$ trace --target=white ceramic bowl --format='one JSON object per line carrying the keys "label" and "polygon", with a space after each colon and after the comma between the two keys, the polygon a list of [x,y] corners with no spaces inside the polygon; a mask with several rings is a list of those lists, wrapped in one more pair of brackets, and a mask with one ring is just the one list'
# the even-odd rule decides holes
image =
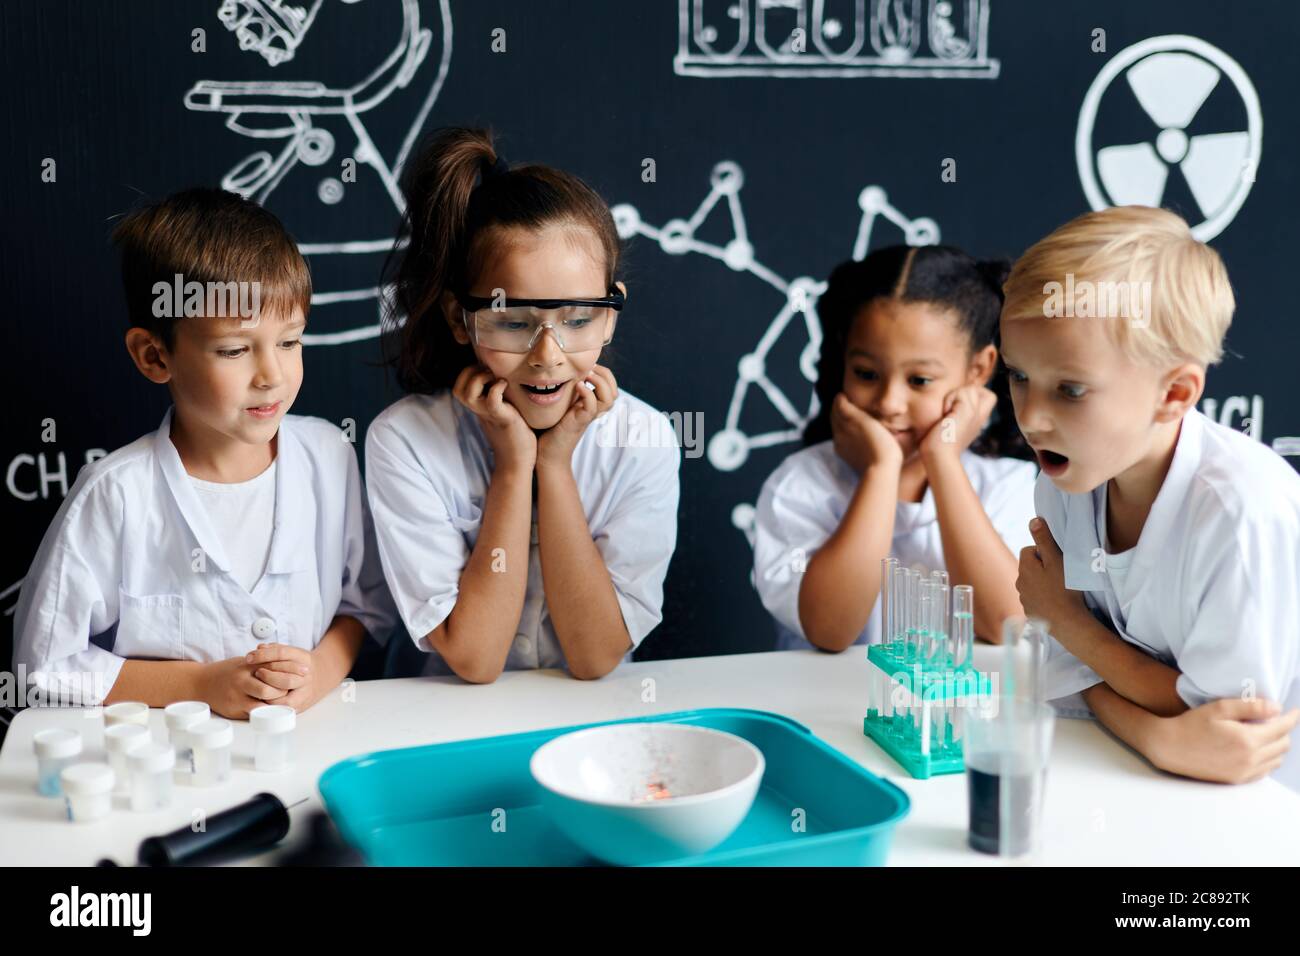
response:
{"label": "white ceramic bowl", "polygon": [[620,723],[573,732],[548,741],[533,754],[529,769],[541,789],[543,805],[558,828],[591,855],[610,864],[635,865],[658,862],[704,852],[723,842],[740,825],[755,799],[765,768],[764,756],[754,745],[736,735],[679,723]]}

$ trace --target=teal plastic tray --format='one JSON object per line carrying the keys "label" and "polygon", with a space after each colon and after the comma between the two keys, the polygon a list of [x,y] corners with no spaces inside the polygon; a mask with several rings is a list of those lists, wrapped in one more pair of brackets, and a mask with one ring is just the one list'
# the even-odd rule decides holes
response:
{"label": "teal plastic tray", "polygon": [[[386,751],[352,757],[330,767],[320,777],[319,788],[326,807],[343,837],[374,866],[544,866],[591,865],[597,862],[554,827],[540,805],[539,790],[528,769],[533,751],[554,737],[599,723]],[[906,794],[818,739],[803,725],[787,717],[758,710],[719,708],[687,711],[606,723],[675,722],[722,730],[749,740],[763,752],[767,770],[752,809],[735,833],[711,852],[671,861],[665,865],[875,866],[884,864],[894,829],[911,806]]]}

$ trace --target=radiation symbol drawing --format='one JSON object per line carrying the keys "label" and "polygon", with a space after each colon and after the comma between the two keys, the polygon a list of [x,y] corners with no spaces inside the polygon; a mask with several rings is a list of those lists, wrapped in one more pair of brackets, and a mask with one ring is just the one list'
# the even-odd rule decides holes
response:
{"label": "radiation symbol drawing", "polygon": [[[1174,176],[1182,176],[1201,216],[1188,215],[1193,235],[1202,242],[1214,238],[1233,220],[1253,185],[1262,145],[1262,119],[1257,91],[1241,66],[1221,50],[1198,38],[1178,34],[1148,38],[1117,53],[1101,70],[1083,98],[1076,135],[1076,159],[1085,195],[1095,211],[1116,205],[1160,206]],[[1154,125],[1152,140],[1126,143],[1097,142],[1098,115],[1112,108],[1114,93],[1106,94],[1121,76],[1141,109]],[[1225,93],[1236,99],[1229,111],[1243,114],[1245,128],[1207,130],[1198,114],[1213,95],[1223,102]]]}

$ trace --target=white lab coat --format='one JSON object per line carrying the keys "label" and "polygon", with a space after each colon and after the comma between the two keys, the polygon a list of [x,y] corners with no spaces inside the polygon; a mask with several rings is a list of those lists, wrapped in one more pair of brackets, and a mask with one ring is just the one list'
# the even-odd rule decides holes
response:
{"label": "white lab coat", "polygon": [[[428,654],[422,666],[425,674],[450,674],[451,669],[427,640],[427,635],[447,618],[456,603],[460,577],[477,540],[494,459],[478,419],[446,390],[434,395],[408,395],[384,411],[369,427],[366,442],[367,485],[384,571],[401,617],[416,647]],[[680,448],[666,416],[622,390],[612,408],[588,427],[574,448],[572,466],[590,533],[610,575],[633,648],[661,621],[664,578],[675,546]],[[506,669],[563,668],[566,663],[546,606],[536,534],[536,505],[534,501],[526,596]],[[623,430],[625,447],[618,447],[619,420],[638,423]]]}
{"label": "white lab coat", "polygon": [[[805,564],[840,525],[860,478],[837,453],[829,440],[792,453],[763,484],[755,516],[754,585],[763,604],[777,622],[777,649],[809,648],[798,618],[798,596]],[[1027,525],[1033,516],[1033,488],[1036,469],[1033,463],[1017,459],[979,456],[966,450],[959,459],[996,530],[1013,554],[1033,542]],[[946,570],[934,497],[928,486],[920,502],[897,502],[891,553],[904,566],[936,570]],[[855,644],[876,643],[882,640],[879,601]]]}
{"label": "white lab coat", "polygon": [[91,704],[101,702],[127,658],[212,662],[246,654],[262,641],[277,641],[310,650],[316,646],[335,615],[351,615],[377,640],[385,641],[396,620],[377,558],[355,453],[339,428],[321,419],[287,415],[278,430],[275,520],[265,572],[250,594],[233,579],[224,549],[170,439],[171,408],[156,431],[83,468],[46,533],[22,587],[15,615],[15,660],[44,691]]}
{"label": "white lab coat", "polygon": [[[1300,705],[1300,477],[1283,458],[1253,439],[1211,421],[1194,409],[1184,417],[1172,462],[1131,556],[1119,593],[1105,565],[1106,483],[1086,494],[1063,494],[1043,475],[1035,490],[1036,505],[1063,553],[1065,587],[1085,592],[1084,601],[1097,617],[1126,640],[1180,671],[1176,691],[1190,708],[1221,698],[1251,695],[1276,700],[1286,709]],[[1099,676],[1053,640],[1048,655],[1046,687],[1049,698],[1067,697],[1101,681]],[[1290,753],[1278,776],[1290,786],[1300,790],[1300,739],[1294,738]]]}

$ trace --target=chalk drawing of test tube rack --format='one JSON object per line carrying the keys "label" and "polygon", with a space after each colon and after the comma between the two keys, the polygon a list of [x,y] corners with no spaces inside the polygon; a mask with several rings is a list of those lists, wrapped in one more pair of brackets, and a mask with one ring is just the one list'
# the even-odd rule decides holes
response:
{"label": "chalk drawing of test tube rack", "polygon": [[868,76],[995,79],[1001,64],[987,53],[990,0],[679,0],[679,48],[674,60],[675,73],[698,77],[864,77]]}
{"label": "chalk drawing of test tube rack", "polygon": [[[284,141],[277,155],[261,148],[235,165],[222,179],[221,186],[263,204],[289,171],[299,164],[319,168],[336,156],[335,135],[312,122],[314,118],[341,116],[357,139],[350,158],[375,170],[399,214],[405,209],[398,181],[401,169],[445,81],[452,52],[452,25],[448,0],[436,0],[441,18],[443,47],[437,73],[394,160],[390,164],[375,145],[365,125],[364,115],[410,83],[427,59],[435,34],[421,25],[421,0],[399,0],[402,11],[401,33],[395,46],[372,72],[355,85],[341,88],[314,81],[199,81],[184,95],[184,104],[189,110],[227,114],[226,127],[239,135],[262,141]],[[223,0],[217,17],[247,51],[259,53],[273,68],[289,61],[314,22],[324,0],[311,0],[310,6],[293,7],[282,0]],[[394,240],[390,237],[299,244],[303,256],[376,254],[391,251]],[[376,337],[380,328],[377,314],[374,323],[341,331],[303,335],[305,344],[330,345]],[[368,288],[313,292],[312,307],[337,303],[382,299],[378,285]],[[339,178],[327,175],[318,183],[317,196],[326,206],[340,202],[344,186]],[[267,127],[248,125],[245,117],[281,116],[285,123]],[[363,0],[337,0],[350,6]]]}

